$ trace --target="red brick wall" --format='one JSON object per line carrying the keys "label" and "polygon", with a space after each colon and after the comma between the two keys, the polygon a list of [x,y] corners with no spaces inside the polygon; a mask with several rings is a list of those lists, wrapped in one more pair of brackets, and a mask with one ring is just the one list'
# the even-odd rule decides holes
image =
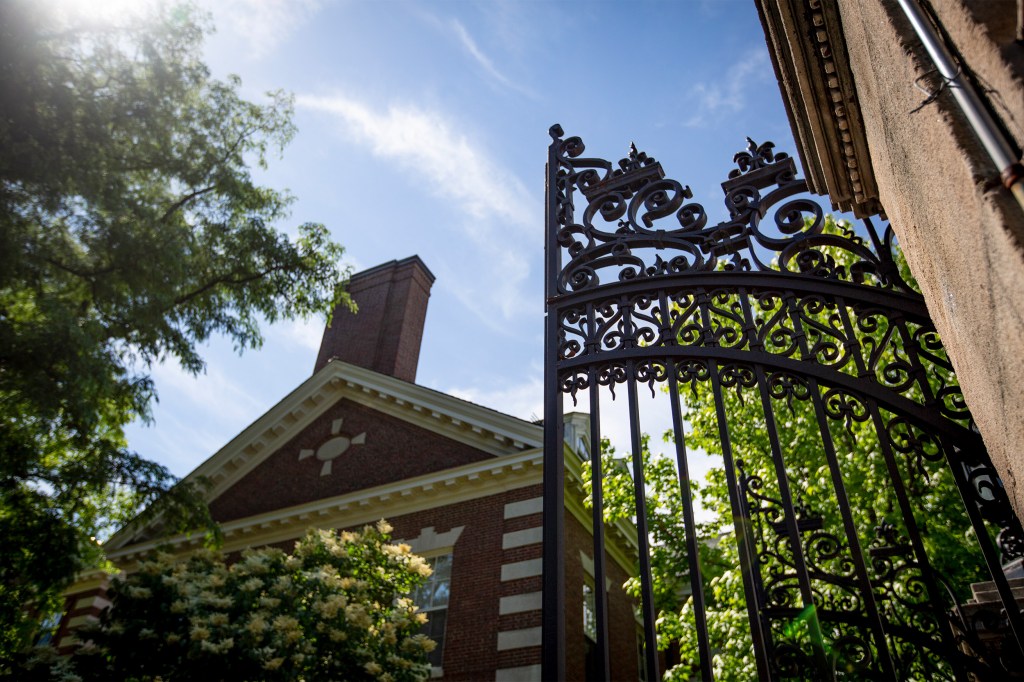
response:
{"label": "red brick wall", "polygon": [[[439,535],[459,526],[465,526],[453,550],[452,580],[443,658],[444,680],[472,681],[493,679],[496,669],[540,664],[540,646],[498,652],[497,647],[498,632],[541,626],[540,611],[499,615],[499,601],[501,597],[540,591],[543,585],[539,576],[501,582],[502,564],[542,558],[541,546],[537,544],[509,549],[501,548],[504,533],[538,527],[543,520],[540,514],[504,519],[505,504],[540,497],[543,489],[538,484],[507,491],[483,498],[461,502],[388,519],[394,528],[393,538],[413,540],[428,526]],[[593,554],[591,535],[570,513],[566,512],[566,578],[567,680],[584,680],[584,637],[582,631],[582,589],[586,573],[580,558],[581,549],[589,556]],[[609,610],[612,674],[614,680],[637,679],[636,625],[631,602],[621,589],[627,574],[609,557],[606,564],[611,583],[609,594]],[[275,544],[290,553],[294,544],[292,540]],[[95,594],[96,590],[69,598],[69,607],[86,594]],[[79,613],[71,612],[65,620]]]}
{"label": "red brick wall", "polygon": [[[566,583],[565,587],[566,609],[566,672],[567,682],[576,681],[585,682],[585,653],[583,629],[583,586],[585,581],[593,584],[593,579],[587,573],[580,558],[580,549],[589,557],[594,557],[592,534],[570,513],[566,511]],[[638,680],[638,658],[636,645],[637,623],[633,610],[633,600],[621,589],[628,576],[616,561],[606,554],[606,572],[611,584],[608,592],[609,652],[612,680]]]}
{"label": "red brick wall", "polygon": [[499,597],[540,590],[540,577],[501,582],[501,564],[540,556],[540,546],[502,550],[502,535],[511,530],[503,517],[506,504],[541,496],[540,484],[512,490],[491,496],[388,519],[394,528],[393,538],[415,539],[423,528],[433,526],[438,535],[458,526],[465,526],[454,548],[451,587],[443,660],[444,680],[475,682],[494,678],[497,668],[539,663],[539,648],[504,652],[497,652],[497,632],[509,623],[523,621],[518,627],[529,627],[540,624],[539,613],[499,616]]}
{"label": "red brick wall", "polygon": [[[348,400],[342,400],[327,410],[306,429],[212,502],[211,511],[216,521],[223,522],[347,493],[489,458],[489,454]],[[332,461],[332,474],[321,476],[322,462],[314,456],[299,461],[300,450],[315,450],[331,437],[332,421],[343,418],[341,433],[350,438],[365,432],[366,444],[352,446]]]}

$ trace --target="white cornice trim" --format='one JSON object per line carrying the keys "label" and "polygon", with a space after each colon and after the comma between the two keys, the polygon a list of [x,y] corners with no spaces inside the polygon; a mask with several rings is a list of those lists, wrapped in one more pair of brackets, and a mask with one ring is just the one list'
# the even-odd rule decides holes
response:
{"label": "white cornice trim", "polygon": [[62,596],[65,598],[82,593],[87,591],[106,588],[109,584],[110,574],[100,569],[94,569],[77,575],[75,581],[62,591]]}
{"label": "white cornice trim", "polygon": [[[450,505],[540,483],[542,479],[543,456],[540,448],[526,452],[465,465],[351,493],[227,522],[221,525],[224,538],[223,550],[229,552],[298,538],[309,528],[346,528]],[[186,551],[200,546],[204,538],[200,532],[153,540],[108,551],[108,559],[120,565],[129,564],[161,545],[173,552]]]}
{"label": "white cornice trim", "polygon": [[[309,528],[348,528],[375,522],[382,518],[391,518],[451,505],[541,483],[543,468],[543,452],[540,447],[523,452],[481,461],[388,484],[227,522],[221,525],[224,537],[223,552],[230,552],[297,539]],[[200,533],[179,535],[108,550],[108,558],[121,569],[130,570],[141,557],[159,547],[175,553],[189,551],[202,545],[205,537]],[[636,530],[632,524],[621,521],[606,527],[606,547],[609,554],[627,574],[634,574],[636,551]],[[577,456],[566,446],[563,453],[567,476],[565,506],[587,530],[592,532],[591,512],[584,507],[581,469]],[[98,571],[83,576],[69,591],[81,591],[83,581],[91,581],[105,575]]]}
{"label": "white cornice trim", "polygon": [[[454,418],[460,422],[456,427],[467,425],[478,427],[500,441],[510,444],[517,449],[540,448],[543,443],[543,427],[538,425],[417,384],[407,382],[357,366],[334,360],[324,369],[332,369],[336,364],[339,376],[364,388],[384,393],[386,399],[400,405],[404,402],[419,404],[423,411],[432,410],[437,412],[449,422]],[[409,406],[412,410],[417,411],[415,407]]]}
{"label": "white cornice trim", "polygon": [[[772,60],[795,140],[800,147],[800,159],[810,187],[816,193],[828,195],[834,206],[843,211],[851,211],[858,217],[872,216],[880,211],[878,191],[864,127],[862,111],[842,25],[840,3],[815,0],[756,0],[769,53]],[[850,11],[856,12],[857,3],[849,3]]]}

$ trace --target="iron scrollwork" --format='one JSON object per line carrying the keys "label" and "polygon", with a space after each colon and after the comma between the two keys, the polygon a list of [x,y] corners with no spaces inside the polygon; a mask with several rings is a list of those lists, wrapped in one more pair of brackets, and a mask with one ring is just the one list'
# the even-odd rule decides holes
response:
{"label": "iron scrollwork", "polygon": [[[668,177],[661,163],[633,146],[618,163],[586,156],[583,141],[553,126],[549,160],[548,315],[555,323],[548,362],[558,390],[576,401],[598,390],[633,396],[641,383],[653,393],[671,384],[684,401],[712,395],[717,408],[758,673],[762,679],[1014,679],[1021,669],[1021,614],[1003,574],[1003,564],[1024,556],[1024,534],[975,429],[952,367],[899,252],[891,225],[866,219],[859,227],[829,218],[797,174],[794,158],[749,138],[722,186],[726,218],[714,225],[688,185]],[[936,555],[932,545],[937,524],[960,524],[977,539],[974,570],[993,581],[988,605],[968,602],[968,585],[948,582],[956,560]],[[746,452],[730,439],[728,404],[759,405],[771,442],[771,452]],[[954,486],[964,505],[932,519],[921,511],[940,486]],[[801,432],[797,424],[812,424],[814,458],[793,459],[781,441]],[[890,492],[881,499],[859,488],[857,475]],[[705,631],[700,676],[712,678]],[[855,452],[869,452],[870,463],[852,462]],[[792,628],[810,612],[809,630]],[[852,508],[872,524],[856,523]]]}
{"label": "iron scrollwork", "polygon": [[[691,187],[666,177],[660,163],[634,147],[616,166],[602,159],[582,157],[586,145],[577,136],[562,140],[560,127],[552,128],[558,168],[556,172],[557,240],[570,258],[557,276],[560,293],[580,292],[601,286],[604,271],[613,271],[619,282],[689,272],[734,271],[775,271],[912,291],[892,257],[893,234],[889,226],[881,236],[872,230],[868,239],[841,227],[838,233],[827,233],[824,211],[815,200],[791,197],[807,190],[804,182],[796,177],[795,161],[785,153],[775,154],[773,142],[758,144],[748,138],[748,147],[734,156],[737,167],[722,185],[729,219],[709,227],[705,206],[694,202]],[[574,193],[579,190],[586,202],[580,222],[576,222]]]}

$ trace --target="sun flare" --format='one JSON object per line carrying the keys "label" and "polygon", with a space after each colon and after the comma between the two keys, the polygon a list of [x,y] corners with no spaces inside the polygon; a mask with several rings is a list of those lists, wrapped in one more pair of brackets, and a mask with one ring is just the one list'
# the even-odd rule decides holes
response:
{"label": "sun flare", "polygon": [[143,14],[155,5],[153,0],[45,0],[53,9],[56,17],[65,20],[74,22],[103,23],[111,23],[126,18]]}

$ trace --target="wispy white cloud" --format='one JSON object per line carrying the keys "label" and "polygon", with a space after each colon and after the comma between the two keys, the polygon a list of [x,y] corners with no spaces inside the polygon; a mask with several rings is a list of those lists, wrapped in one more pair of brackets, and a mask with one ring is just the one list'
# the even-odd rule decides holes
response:
{"label": "wispy white cloud", "polygon": [[490,57],[481,49],[462,23],[453,18],[448,24],[462,46],[479,65],[494,84],[507,89],[515,91],[536,99],[536,94],[528,89],[514,82],[498,69]]}
{"label": "wispy white cloud", "polygon": [[532,421],[543,416],[544,403],[543,396],[543,380],[538,370],[517,384],[509,384],[504,381],[495,381],[477,387],[456,387],[446,391],[451,395],[526,420]]}
{"label": "wispy white cloud", "polygon": [[252,57],[257,58],[265,56],[286,40],[296,30],[312,18],[323,5],[322,0],[203,0],[201,5],[211,13],[219,32],[231,35],[245,42]]}
{"label": "wispy white cloud", "polygon": [[730,66],[719,81],[711,83],[699,82],[693,88],[697,104],[692,114],[683,124],[689,127],[701,127],[709,124],[721,116],[740,112],[746,104],[747,96],[752,84],[763,81],[769,73],[767,54],[762,50],[748,52],[738,61]]}
{"label": "wispy white cloud", "polygon": [[214,415],[218,421],[225,421],[243,426],[266,407],[248,391],[231,381],[227,375],[213,364],[208,365],[205,373],[195,377],[183,369],[177,363],[168,362],[153,366],[151,374],[158,391],[163,395],[169,392],[174,392],[176,396],[186,396],[192,407],[207,415]]}
{"label": "wispy white cloud", "polygon": [[[459,130],[457,124],[440,112],[410,105],[394,105],[382,110],[345,95],[319,96],[300,95],[297,99],[298,106],[336,116],[342,134],[367,147],[375,156],[396,164],[427,191],[445,200],[466,218],[457,227],[463,247],[476,251],[459,254],[458,267],[447,268],[445,273],[446,286],[488,324],[496,324],[495,309],[506,319],[531,309],[521,289],[529,274],[529,262],[539,237],[541,211],[539,196],[532,196],[517,177],[488,155],[483,146]],[[437,274],[446,269],[442,263]]]}
{"label": "wispy white cloud", "polygon": [[[299,106],[332,114],[341,119],[357,141],[367,145],[375,155],[392,160],[427,184],[433,193],[456,202],[466,214],[476,219],[497,219],[523,227],[531,222],[524,200],[527,195],[524,185],[515,177],[492,160],[439,112],[411,106],[391,106],[386,111],[375,110],[365,103],[342,95],[324,96],[301,95],[296,99]],[[466,178],[473,178],[473,182],[465,182]]]}
{"label": "wispy white cloud", "polygon": [[477,253],[469,257],[455,258],[448,262],[442,262],[436,269],[439,285],[475,315],[489,330],[498,334],[515,336],[522,333],[522,326],[507,324],[510,319],[536,313],[539,305],[539,295],[534,300],[524,293],[523,285],[530,275],[529,258],[522,246],[511,242],[504,243],[496,239],[490,243],[478,244]]}
{"label": "wispy white cloud", "polygon": [[150,426],[135,423],[129,427],[127,434],[132,447],[142,456],[159,462],[169,468],[174,475],[182,477],[189,473],[223,446],[231,434],[220,428],[203,424],[198,424],[191,414],[169,410],[159,412],[156,425]]}
{"label": "wispy white cloud", "polygon": [[160,396],[160,402],[154,406],[154,423],[149,426],[136,421],[126,430],[130,446],[143,456],[160,462],[169,467],[175,475],[183,476],[214,453],[268,407],[266,397],[258,397],[230,379],[228,374],[220,369],[218,363],[208,365],[207,372],[198,376],[191,375],[174,362],[166,362],[154,366],[150,372]]}
{"label": "wispy white cloud", "polygon": [[322,317],[316,316],[305,319],[298,319],[290,320],[276,324],[268,329],[267,335],[281,341],[287,346],[304,350],[318,351],[323,337],[325,323]]}

